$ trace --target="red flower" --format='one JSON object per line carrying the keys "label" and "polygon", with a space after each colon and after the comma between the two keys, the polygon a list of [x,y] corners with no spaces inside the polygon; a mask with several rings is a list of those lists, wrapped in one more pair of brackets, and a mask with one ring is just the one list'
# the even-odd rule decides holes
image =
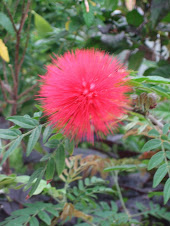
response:
{"label": "red flower", "polygon": [[40,76],[43,84],[41,85],[39,95],[46,115],[49,116],[49,121],[52,126],[59,128],[63,128],[66,135],[77,140],[81,139],[83,137],[90,141],[94,141],[94,132],[96,132],[97,136],[105,135],[115,127],[117,119],[121,117],[126,112],[125,107],[127,107],[129,101],[125,95],[125,92],[129,91],[130,87],[124,82],[127,82],[127,78],[125,78],[128,74],[119,62],[104,52],[92,50],[77,50],[75,52],[68,52],[63,55],[65,56],[57,56],[53,59],[52,64],[47,66],[47,72],[44,76]]}

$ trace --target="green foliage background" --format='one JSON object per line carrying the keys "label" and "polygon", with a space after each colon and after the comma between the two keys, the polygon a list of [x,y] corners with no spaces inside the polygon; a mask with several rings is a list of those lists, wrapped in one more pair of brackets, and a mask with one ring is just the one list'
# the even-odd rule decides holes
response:
{"label": "green foliage background", "polygon": [[[20,225],[62,225],[73,217],[77,217],[76,225],[106,225],[123,225],[139,223],[135,215],[130,216],[125,205],[124,212],[119,211],[115,201],[118,197],[122,203],[124,203],[118,179],[120,175],[143,170],[155,170],[152,174],[154,188],[163,183],[164,187],[160,194],[152,191],[147,198],[161,194],[164,199],[164,206],[156,205],[150,202],[148,209],[140,203],[136,205],[144,223],[151,224],[149,215],[166,222],[170,221],[169,207],[167,204],[170,197],[170,104],[170,57],[169,53],[170,45],[169,37],[170,25],[170,0],[58,0],[30,0],[24,1],[3,0],[0,4],[0,36],[8,50],[10,61],[6,62],[0,59],[0,117],[8,119],[8,125],[0,130],[0,142],[1,166],[9,160],[14,174],[6,175],[4,170],[0,176],[0,186],[3,190],[5,198],[11,188],[30,190],[27,199],[33,195],[38,195],[42,192],[51,197],[52,203],[36,202],[33,207],[27,203],[24,209],[15,211],[0,225],[12,225],[16,223]],[[62,135],[61,131],[54,130],[46,124],[46,119],[42,117],[42,110],[35,101],[39,83],[38,76],[45,73],[45,65],[49,64],[53,55],[59,55],[69,50],[74,50],[78,48],[93,48],[103,50],[117,57],[130,70],[131,82],[133,86],[133,109],[124,119],[124,126],[120,126],[118,133],[124,135],[125,139],[121,139],[121,145],[115,144],[110,147],[106,141],[94,143],[93,148],[100,149],[110,157],[103,167],[101,159],[94,159],[83,162],[80,168],[76,168],[82,159],[78,157],[74,158],[68,158],[73,154],[74,144]],[[91,167],[95,163],[100,167],[95,171],[101,174],[108,171],[116,184],[111,188],[107,187],[106,180],[96,177],[87,177],[83,180],[81,173],[87,170],[86,166]],[[22,161],[23,149],[27,157],[31,154],[33,150],[39,152],[42,156],[39,162],[33,164],[33,174],[29,176],[20,174],[27,174],[27,168]],[[98,198],[97,194],[112,194],[113,201],[109,203],[105,202],[94,203]],[[153,154],[149,159],[141,160],[137,156],[146,156],[150,150]],[[92,146],[86,142],[82,142],[78,147],[85,148],[91,148]],[[129,159],[126,150],[133,151],[136,155]],[[59,188],[57,184],[61,179],[65,187]],[[120,152],[126,154],[124,158],[120,158]],[[55,150],[49,153],[44,147]],[[19,31],[25,14],[23,28]],[[75,186],[69,185],[74,181],[78,181]],[[53,178],[54,186],[48,184]],[[0,45],[0,56],[4,53]],[[28,2],[30,4],[27,13],[26,12]],[[69,159],[65,164],[65,157]],[[111,158],[116,155],[116,159]]]}

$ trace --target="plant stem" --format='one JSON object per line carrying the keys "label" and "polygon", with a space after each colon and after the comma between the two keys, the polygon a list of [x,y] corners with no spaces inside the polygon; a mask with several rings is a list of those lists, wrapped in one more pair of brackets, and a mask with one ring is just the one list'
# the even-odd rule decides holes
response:
{"label": "plant stem", "polygon": [[66,197],[68,186],[69,188],[69,184],[66,180],[66,182],[64,187],[65,193],[63,200],[63,203],[66,203],[67,201],[67,197]]}
{"label": "plant stem", "polygon": [[[163,124],[163,123],[156,119],[153,115],[149,114],[146,118],[149,119],[150,123],[151,121],[151,125],[155,127],[154,125],[158,125],[157,126],[161,131],[164,125]],[[156,127],[156,129],[157,129],[157,128]]]}
{"label": "plant stem", "polygon": [[125,205],[121,191],[118,181],[118,171],[115,171],[114,176],[114,180],[115,184],[118,194],[121,204],[123,208],[129,219],[131,219],[131,216],[128,210]]}

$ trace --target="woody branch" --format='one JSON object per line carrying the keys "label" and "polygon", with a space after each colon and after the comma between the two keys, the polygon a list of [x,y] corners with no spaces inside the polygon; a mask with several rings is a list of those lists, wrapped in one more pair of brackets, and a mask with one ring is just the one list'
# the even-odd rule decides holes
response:
{"label": "woody branch", "polygon": [[[5,88],[2,81],[0,83],[4,97],[5,101],[8,103],[12,104],[11,116],[17,113],[17,109],[18,103],[19,98],[18,93],[19,79],[18,79],[21,68],[24,61],[25,53],[26,55],[26,50],[28,45],[29,37],[29,32],[31,20],[31,15],[29,18],[28,25],[26,31],[27,35],[25,44],[23,52],[21,58],[19,56],[19,52],[21,44],[20,42],[21,38],[21,34],[26,20],[28,16],[29,9],[31,4],[31,0],[26,1],[28,2],[23,1],[22,10],[22,15],[20,21],[20,25],[18,29],[17,28],[14,21],[14,18],[11,13],[6,3],[3,0],[3,5],[4,5],[7,12],[16,34],[16,38],[15,55],[14,70],[12,65],[9,65],[9,66],[11,70],[11,74],[13,79],[13,83],[12,94],[11,96],[12,100],[8,100],[7,95],[5,91]],[[16,12],[17,5],[19,4],[19,0],[16,1],[14,12]],[[4,78],[7,83],[7,81],[6,72],[4,69]]]}

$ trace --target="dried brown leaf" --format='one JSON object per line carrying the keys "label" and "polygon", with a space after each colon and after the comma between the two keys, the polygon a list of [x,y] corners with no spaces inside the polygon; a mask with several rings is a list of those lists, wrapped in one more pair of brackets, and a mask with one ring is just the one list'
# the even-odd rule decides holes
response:
{"label": "dried brown leaf", "polygon": [[71,168],[71,165],[69,160],[68,159],[67,157],[65,160],[66,167],[67,166],[69,168]]}
{"label": "dried brown leaf", "polygon": [[89,215],[85,214],[82,212],[75,209],[74,210],[74,215],[75,217],[83,219],[83,220],[88,222],[91,221],[92,221],[93,217]]}
{"label": "dried brown leaf", "polygon": [[66,179],[65,178],[62,174],[58,177],[65,182],[66,182]]}
{"label": "dried brown leaf", "polygon": [[60,217],[62,220],[66,220],[67,216],[68,217],[71,219],[74,215],[74,208],[73,204],[69,203],[66,203],[64,206],[63,210]]}

